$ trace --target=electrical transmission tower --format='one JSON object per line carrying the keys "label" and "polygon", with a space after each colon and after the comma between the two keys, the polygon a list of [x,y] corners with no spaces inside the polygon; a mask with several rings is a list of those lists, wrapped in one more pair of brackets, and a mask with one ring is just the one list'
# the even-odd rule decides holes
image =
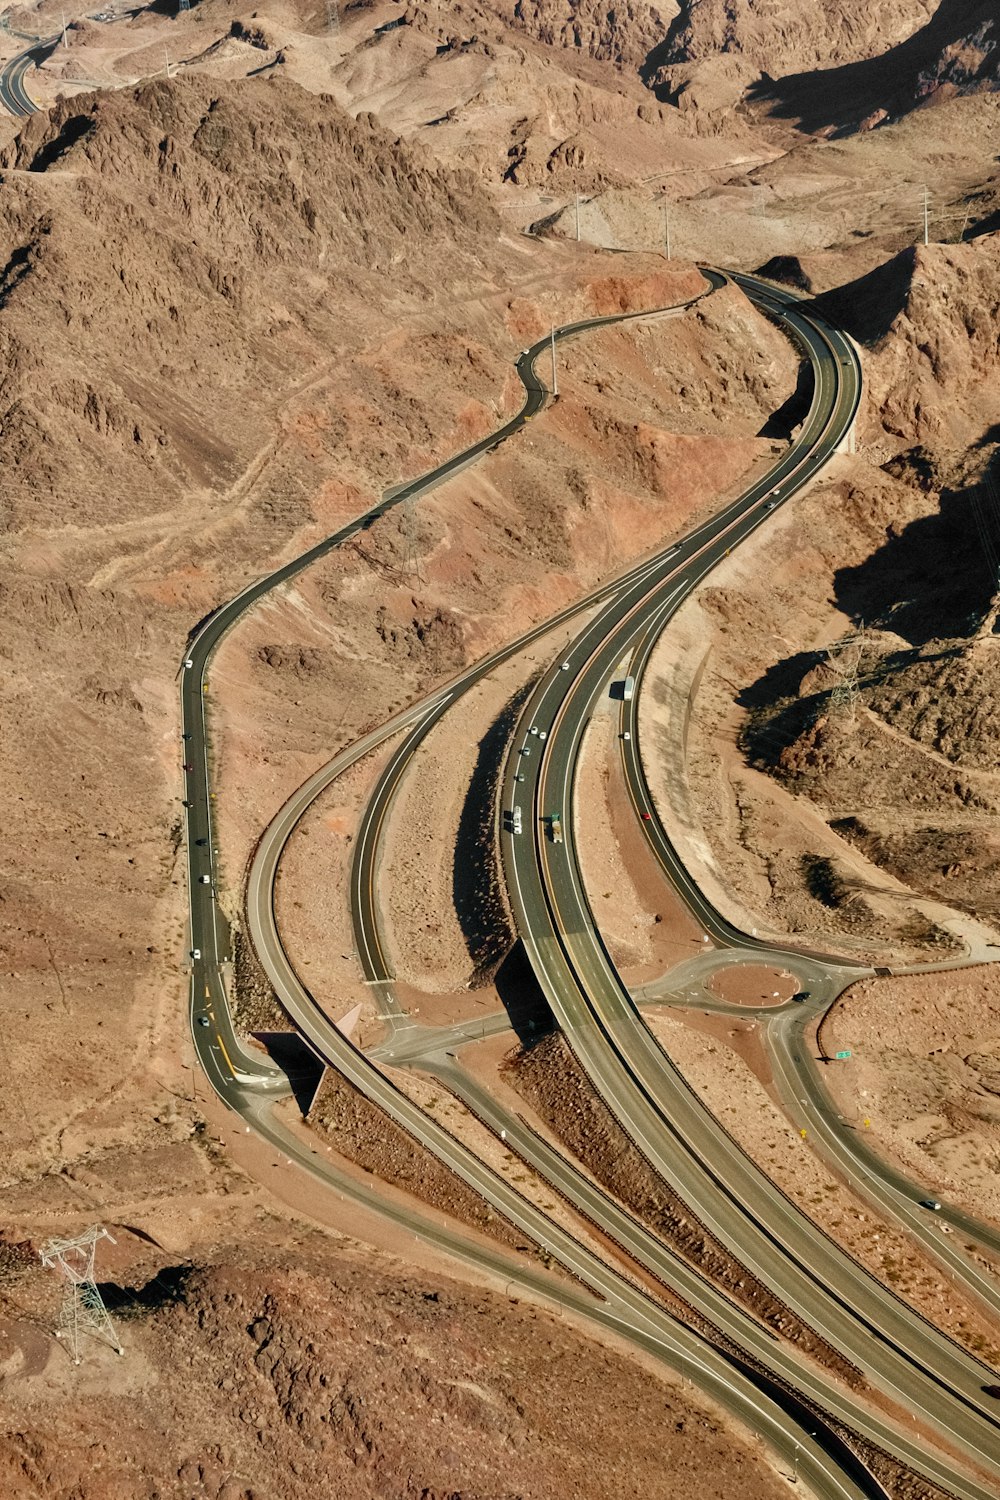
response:
{"label": "electrical transmission tower", "polygon": [[340,16],[338,0],[326,0],[327,28],[327,32],[332,35],[338,35],[340,30]]}
{"label": "electrical transmission tower", "polygon": [[190,0],[179,0],[178,7],[178,13],[182,12],[186,12],[190,10]]}
{"label": "electrical transmission tower", "polygon": [[75,1238],[49,1241],[39,1252],[43,1266],[57,1269],[65,1278],[66,1286],[56,1337],[65,1341],[77,1366],[81,1363],[81,1339],[88,1334],[109,1344],[120,1356],[124,1352],[94,1279],[95,1252],[98,1241],[107,1238],[113,1245],[116,1241],[104,1227],[94,1225]]}
{"label": "electrical transmission tower", "polygon": [[827,663],[839,679],[830,693],[830,710],[842,712],[847,719],[853,722],[859,693],[859,680],[864,659],[869,643],[863,622],[858,632],[845,638],[827,652]]}

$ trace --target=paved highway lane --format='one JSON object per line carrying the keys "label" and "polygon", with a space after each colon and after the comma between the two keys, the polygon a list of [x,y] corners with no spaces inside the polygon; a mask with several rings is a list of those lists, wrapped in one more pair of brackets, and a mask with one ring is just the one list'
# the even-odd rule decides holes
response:
{"label": "paved highway lane", "polygon": [[25,76],[29,68],[36,68],[53,49],[60,39],[61,32],[50,37],[38,39],[28,48],[15,56],[0,69],[0,101],[10,114],[24,118],[36,113],[40,107],[29,95],[25,82]]}
{"label": "paved highway lane", "polygon": [[[197,950],[192,987],[192,1016],[196,1021],[195,1040],[210,1076],[221,1094],[259,1128],[264,1103],[252,1090],[269,1088],[273,1078],[266,1066],[242,1053],[230,1027],[220,966],[228,941],[211,901],[214,872],[207,751],[202,700],[203,678],[208,656],[222,634],[256,598],[367,523],[362,519],[260,584],[251,585],[238,599],[214,616],[192,643],[182,681],[187,759],[195,769],[188,774],[192,908],[192,947]],[[598,1316],[637,1340],[652,1339],[662,1354],[668,1342],[672,1358],[691,1361],[692,1350],[669,1319],[661,1325],[663,1314],[628,1284],[610,1275],[599,1261],[595,1265],[573,1240],[565,1241],[543,1215],[538,1221],[507,1184],[493,1182],[477,1160],[456,1149],[450,1137],[442,1140],[426,1117],[372,1079],[372,1070],[336,1032],[324,1033],[324,1023],[304,991],[291,1002],[304,1006],[299,1025],[321,1055],[334,1057],[352,1079],[446,1160],[491,1201],[591,1285],[607,1291]],[[785,1453],[802,1439],[801,1420],[798,1425],[778,1406],[751,1383],[737,1393],[730,1369],[721,1381],[707,1369],[704,1351],[698,1351],[698,1380],[739,1413],[761,1423]],[[869,1477],[845,1478],[842,1456],[835,1462],[816,1444],[814,1481],[821,1493],[876,1493]],[[373,515],[435,481],[433,475],[388,497]],[[437,471],[437,481],[469,460],[464,455]],[[454,1253],[468,1255],[468,1243],[456,1234],[449,1242]],[[425,1223],[417,1214],[410,1219],[418,1233],[425,1233]],[[292,1160],[304,1160],[288,1141],[283,1147]],[[526,410],[531,403],[530,370],[526,370]],[[980,1490],[966,1487],[961,1493],[979,1496]],[[823,1433],[823,1443],[830,1449],[831,1434]],[[648,1332],[651,1315],[659,1332]],[[493,446],[499,434],[478,447]],[[506,1276],[518,1282],[518,1268]],[[305,1158],[309,1170],[319,1169]],[[202,1029],[202,1016],[211,1023]]]}
{"label": "paved highway lane", "polygon": [[[351,1042],[342,1036],[297,977],[283,949],[273,911],[273,886],[282,851],[303,814],[330,781],[357,760],[356,749],[346,752],[297,793],[265,833],[251,869],[248,894],[248,915],[253,942],[284,1006],[298,1030],[320,1056],[334,1066],[393,1119],[455,1171],[489,1203],[600,1295],[602,1320],[621,1331],[634,1330],[687,1372],[693,1359],[699,1365],[699,1384],[708,1376],[707,1389],[736,1414],[755,1425],[764,1413],[767,1427],[786,1454],[792,1454],[805,1429],[817,1435],[814,1481],[823,1493],[881,1493],[857,1463],[849,1463],[836,1435],[816,1413],[803,1414],[799,1400],[790,1390],[769,1396],[767,1384],[697,1335],[679,1324],[645,1295],[542,1213],[400,1092]],[[843,1404],[842,1420],[866,1422],[864,1407],[848,1398]],[[813,1382],[820,1397],[833,1409],[838,1395],[818,1379]],[[754,1348],[765,1345],[769,1337],[745,1318]],[[419,742],[427,721],[415,713],[412,740]],[[730,1384],[733,1368],[743,1371],[739,1388]],[[558,1289],[547,1288],[547,1297],[559,1299]],[[430,704],[428,714],[436,717],[439,705]],[[795,1362],[785,1357],[791,1373]]]}
{"label": "paved highway lane", "polygon": [[[215,1083],[234,1077],[238,1083],[254,1078],[260,1087],[277,1087],[273,1069],[241,1045],[233,1027],[226,994],[223,966],[230,956],[228,931],[216,898],[216,871],[206,706],[208,662],[222,638],[258,600],[371,525],[379,515],[434,488],[517,432],[544,404],[548,390],[534,369],[535,361],[550,349],[547,337],[522,353],[515,365],[525,393],[520,411],[494,432],[430,472],[390,491],[378,504],[290,562],[251,584],[213,613],[193,633],[181,669],[182,763],[193,768],[184,773],[188,869],[190,948],[192,967],[191,1020],[195,1043]],[[556,331],[556,341],[563,341],[587,330],[639,317],[676,316],[723,282],[719,273],[709,273],[707,292],[677,307],[636,314],[581,320]]]}
{"label": "paved highway lane", "polygon": [[[254,584],[209,618],[192,639],[180,673],[186,788],[192,965],[191,1020],[197,1055],[213,1087],[256,1131],[284,1151],[289,1161],[410,1228],[422,1238],[479,1267],[490,1267],[507,1280],[610,1328],[686,1373],[724,1406],[752,1426],[788,1459],[797,1459],[799,1472],[814,1491],[833,1500],[885,1494],[827,1426],[810,1413],[802,1413],[795,1395],[765,1390],[735,1362],[675,1323],[656,1306],[527,1205],[501,1180],[494,1186],[481,1164],[446,1138],[427,1142],[467,1179],[604,1299],[597,1303],[433,1223],[417,1212],[398,1210],[317,1159],[277,1123],[270,1114],[266,1091],[282,1088],[283,1077],[241,1046],[231,1024],[223,972],[230,940],[215,900],[215,855],[208,739],[204,701],[208,660],[223,635],[264,594],[371,523],[388,508],[429,489],[516,430],[545,400],[545,388],[533,372],[534,358],[549,345],[544,339],[517,362],[526,394],[520,414],[475,448],[386,497],[381,504],[301,557]],[[374,1069],[342,1039],[302,992],[290,1001],[302,1006],[301,1032],[321,1056],[333,1057],[359,1085],[371,1087]],[[396,1091],[375,1089],[373,1095],[421,1139],[434,1134],[429,1121]],[[557,332],[557,339],[620,318],[590,319]],[[400,728],[407,715],[399,715],[397,722],[370,738],[369,748]],[[417,719],[433,701],[410,712]],[[250,896],[262,923],[266,915]]]}
{"label": "paved highway lane", "polygon": [[[652,622],[634,646],[628,669],[636,684],[633,699],[622,704],[620,745],[626,786],[646,838],[664,873],[698,922],[719,946],[743,949],[751,960],[788,964],[800,977],[801,987],[811,990],[814,1003],[804,1013],[770,1018],[764,1034],[790,1116],[809,1130],[815,1143],[857,1187],[882,1209],[886,1208],[994,1314],[1000,1314],[1000,1287],[955,1242],[942,1235],[941,1223],[996,1254],[1000,1254],[1000,1232],[947,1205],[930,1221],[922,1202],[935,1194],[890,1166],[866,1142],[863,1135],[844,1122],[824,1086],[803,1036],[810,1012],[832,1002],[847,985],[872,970],[865,964],[745,933],[722,917],[690,876],[660,822],[646,782],[642,761],[639,709],[641,687],[648,660],[665,624],[662,619]],[[756,278],[737,278],[751,292],[770,287]],[[845,370],[846,348],[834,346],[834,357]]]}
{"label": "paved highway lane", "polygon": [[[561,1025],[599,1090],[644,1151],[723,1241],[808,1320],[905,1404],[957,1441],[977,1460],[997,1463],[999,1425],[982,1388],[992,1373],[930,1328],[807,1223],[738,1149],[687,1088],[645,1028],[597,937],[575,865],[570,808],[576,752],[589,712],[643,625],[630,616],[618,632],[587,632],[593,656],[569,679],[555,672],[541,685],[524,714],[517,738],[522,757],[539,744],[529,733],[530,726],[548,731],[541,776],[529,761],[511,759],[503,806],[522,802],[529,837],[504,841],[511,887],[530,957]],[[726,548],[719,542],[681,575],[688,589]],[[558,810],[563,814],[566,844],[553,847],[545,838],[543,820]],[[838,396],[840,355],[821,351],[832,400]],[[819,445],[818,462],[839,442],[836,421]],[[654,593],[642,607],[651,612],[663,603]],[[528,784],[514,784],[527,763]]]}
{"label": "paved highway lane", "polygon": [[[370,979],[378,984],[386,1002],[388,1014],[392,1014],[391,976],[380,937],[374,888],[379,836],[395,791],[413,753],[434,721],[429,718],[398,748],[380,780],[371,799],[356,842],[352,896],[356,945]],[[588,628],[587,637],[599,642],[606,637],[608,620],[641,605],[645,610],[655,567],[629,590],[620,590],[600,617]],[[559,1188],[570,1201],[578,1203],[578,1185],[571,1185],[563,1163]],[[895,1385],[890,1376],[887,1387],[905,1402],[907,1388],[899,1382],[907,1373],[894,1365]],[[520,750],[528,753],[541,748],[541,739],[525,733]],[[853,1346],[866,1347],[873,1330],[866,1325],[859,1330]],[[622,1243],[622,1234],[610,1228],[606,1219],[597,1219],[605,1230]],[[492,1122],[495,1129],[507,1129],[508,1122],[499,1115]],[[553,1165],[544,1166],[532,1157],[533,1165],[551,1177]],[[551,683],[557,687],[566,680],[559,671],[552,673]],[[548,721],[535,708],[529,716],[536,724]],[[519,788],[514,786],[507,809],[517,805]],[[656,1273],[669,1280],[661,1265],[656,1267]],[[724,1325],[733,1336],[738,1337],[731,1325]],[[639,1255],[644,1265],[650,1262]]]}

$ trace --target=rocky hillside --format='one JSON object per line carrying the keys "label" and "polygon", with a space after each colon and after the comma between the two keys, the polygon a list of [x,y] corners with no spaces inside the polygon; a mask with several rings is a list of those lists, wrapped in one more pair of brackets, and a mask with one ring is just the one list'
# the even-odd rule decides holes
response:
{"label": "rocky hillside", "polygon": [[[510,13],[513,26],[522,29],[545,43],[578,50],[598,61],[610,61],[636,73],[644,66],[650,52],[662,43],[677,12],[677,0],[668,0],[656,5],[634,0],[610,7],[598,0],[516,0]],[[497,4],[496,9],[502,13],[511,9]]]}
{"label": "rocky hillside", "polygon": [[[0,1490],[20,1500],[153,1500],[166,1495],[201,1500],[311,1500],[318,1493],[368,1500],[527,1496],[547,1500],[583,1493],[595,1500],[696,1490],[706,1500],[723,1500],[737,1488],[749,1500],[777,1500],[783,1482],[714,1415],[625,1358],[588,1343],[568,1322],[498,1295],[441,1279],[401,1275],[392,1263],[342,1247],[336,1251],[300,1231],[285,1255],[231,1251],[199,1264],[166,1268],[128,1287],[104,1286],[125,1346],[124,1359],[93,1344],[79,1372],[34,1322],[15,1316],[24,1288],[15,1286],[3,1310],[4,1416],[0,1426]],[[592,1427],[599,1410],[603,1436],[595,1447]]]}
{"label": "rocky hillside", "polygon": [[992,0],[874,0],[825,0],[810,6],[807,26],[793,6],[759,6],[751,0],[683,0],[663,43],[651,51],[643,73],[656,92],[692,115],[702,114],[700,129],[737,101],[754,103],[764,113],[793,119],[810,132],[870,127],[932,100],[998,88],[1000,26]]}
{"label": "rocky hillside", "polygon": [[991,429],[1000,419],[1000,389],[997,384],[997,327],[1000,314],[1000,234],[993,233],[964,245],[913,246],[869,273],[818,299],[817,306],[869,349],[865,362],[868,387],[865,434],[880,457],[919,445],[941,459],[945,454],[960,455],[965,448],[992,441]]}
{"label": "rocky hillside", "polygon": [[1000,25],[994,0],[939,0],[925,24],[894,45],[871,50],[863,60],[783,77],[777,85],[767,82],[758,94],[780,114],[796,118],[807,130],[825,130],[872,126],[921,106],[961,94],[996,92],[1000,85]]}
{"label": "rocky hillside", "polygon": [[869,393],[864,428],[869,453],[882,458],[881,487],[890,482],[895,517],[880,535],[869,521],[879,511],[875,483],[856,478],[838,486],[837,508],[871,536],[869,555],[832,573],[833,597],[855,628],[828,652],[804,654],[767,673],[745,696],[751,710],[743,741],[751,763],[814,802],[837,833],[889,874],[927,896],[995,920],[1000,914],[995,888],[1000,851],[1000,641],[995,634],[1000,542],[1000,403],[996,385],[1000,277],[995,234],[970,244],[910,249],[853,283],[818,299],[818,305],[864,344]]}
{"label": "rocky hillside", "polygon": [[[358,345],[358,327],[341,315],[349,296],[375,320],[373,290],[405,264],[409,296],[428,291],[443,275],[484,277],[483,249],[497,228],[494,213],[473,181],[432,168],[366,120],[356,124],[332,106],[288,84],[236,83],[220,87],[201,81],[87,96],[32,119],[2,160],[9,173],[0,216],[3,325],[0,456],[4,469],[8,528],[59,520],[95,525],[112,519],[126,492],[128,515],[157,508],[190,488],[222,483],[246,465],[275,392],[291,387],[320,358]],[[87,469],[103,474],[100,492],[84,492],[69,480]],[[329,266],[337,265],[336,302],[328,285]]]}

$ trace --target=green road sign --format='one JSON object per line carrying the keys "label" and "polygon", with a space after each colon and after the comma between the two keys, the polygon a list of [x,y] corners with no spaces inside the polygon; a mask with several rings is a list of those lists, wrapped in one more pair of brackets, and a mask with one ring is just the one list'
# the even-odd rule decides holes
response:
{"label": "green road sign", "polygon": [[845,1060],[850,1058],[852,1054],[850,1050],[841,1050],[836,1053],[835,1056],[837,1060]]}

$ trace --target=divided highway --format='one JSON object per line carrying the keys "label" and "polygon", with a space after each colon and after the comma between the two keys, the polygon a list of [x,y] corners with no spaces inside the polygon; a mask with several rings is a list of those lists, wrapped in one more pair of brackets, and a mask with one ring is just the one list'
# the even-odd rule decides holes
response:
{"label": "divided highway", "polygon": [[[538,1210],[419,1110],[331,1025],[296,977],[282,950],[273,913],[273,880],[288,833],[320,790],[357,758],[395,734],[408,731],[410,750],[450,702],[516,647],[511,647],[413,708],[317,773],[291,800],[262,840],[250,877],[247,909],[255,945],[283,1002],[316,1054],[335,1065],[371,1098],[602,1299],[596,1303],[473,1243],[407,1209],[386,1210],[419,1234],[482,1266],[503,1266],[503,1277],[577,1309],[655,1350],[688,1373],[789,1457],[801,1445],[800,1472],[813,1489],[824,1495],[880,1495],[884,1491],[846,1452],[833,1429],[798,1406],[797,1400],[690,1332]],[[214,897],[216,871],[204,698],[206,665],[221,636],[265,593],[366,526],[387,508],[428,489],[506,437],[545,402],[545,388],[534,373],[533,362],[549,345],[544,339],[517,362],[526,400],[516,419],[428,476],[389,494],[381,504],[301,557],[248,588],[208,620],[192,641],[182,670],[193,966],[191,1013],[196,1046],[206,1072],[222,1097],[290,1158],[357,1196],[365,1196],[350,1180],[329,1170],[268,1116],[268,1092],[282,1083],[271,1068],[240,1046],[230,1019],[223,974],[230,938]],[[854,411],[844,396],[844,376],[820,377],[803,437],[768,478],[673,550],[647,562],[592,598],[611,597],[601,617],[608,639],[625,627],[628,640],[649,621],[651,611],[670,609],[677,568],[702,569],[764,518],[768,507],[804,482],[803,467]],[[806,1379],[795,1364],[796,1385],[809,1387],[831,1412],[839,1400],[842,1419],[968,1500],[987,1500],[992,1492],[811,1372]],[[713,1321],[739,1326],[741,1343],[785,1380],[788,1355],[778,1344],[768,1363],[768,1337],[647,1235],[615,1213],[623,1244],[630,1235],[633,1254],[667,1267],[664,1276],[713,1308]],[[407,756],[401,748],[368,817],[371,836],[359,842],[354,914],[367,910],[358,947],[374,978],[383,980],[385,1005],[392,1006],[391,985],[380,950],[376,908],[358,898],[373,891],[378,829]],[[983,1444],[983,1415],[969,1399],[939,1389],[942,1425],[961,1447],[988,1462]],[[522,1138],[518,1143],[549,1173],[564,1171],[566,1196],[582,1192],[580,1176],[561,1159],[541,1161],[537,1146]],[[896,1349],[886,1340],[886,1386],[908,1400]],[[530,788],[511,782],[539,813],[548,787],[535,777]],[[566,689],[565,702],[579,703],[579,671],[554,677]],[[592,319],[559,331],[560,337],[618,319]],[[563,737],[553,732],[546,753],[546,775]],[[531,940],[536,951],[549,950],[542,923]],[[798,315],[778,305],[775,314],[793,325]],[[542,842],[537,870],[543,873],[547,851]],[[933,1385],[938,1377],[920,1369],[920,1379]],[[537,737],[527,736],[521,749],[538,747]],[[564,927],[555,946],[578,929]],[[756,300],[779,300],[770,288]],[[510,777],[521,775],[522,755]]]}
{"label": "divided highway", "polygon": [[[528,956],[561,1028],[597,1090],[646,1156],[725,1245],[882,1388],[962,1447],[972,1461],[997,1463],[1000,1427],[995,1405],[982,1389],[997,1376],[938,1332],[873,1278],[799,1212],[737,1146],[683,1080],[645,1026],[600,939],[579,872],[573,836],[572,798],[578,752],[595,703],[645,632],[658,629],[720,557],[758,524],[771,505],[813,475],[840,445],[856,410],[860,373],[849,341],[795,309],[794,300],[738,277],[748,294],[789,319],[800,342],[811,350],[822,402],[815,403],[800,435],[810,454],[797,475],[703,548],[683,549],[663,587],[623,604],[613,628],[596,621],[570,654],[571,671],[554,670],[542,681],[522,714],[504,788],[503,807],[510,813],[519,806],[528,837],[503,840],[508,886]],[[562,818],[563,842],[555,844],[547,831],[554,812]]]}

